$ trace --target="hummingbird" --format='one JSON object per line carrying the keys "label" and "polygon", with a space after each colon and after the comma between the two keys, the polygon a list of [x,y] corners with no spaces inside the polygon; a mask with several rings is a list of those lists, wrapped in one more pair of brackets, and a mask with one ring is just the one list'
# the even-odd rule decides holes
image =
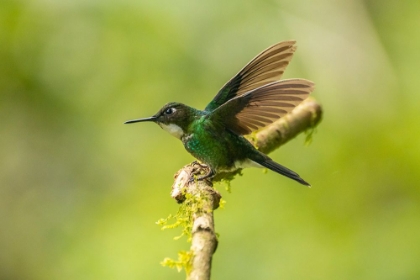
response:
{"label": "hummingbird", "polygon": [[264,167],[296,181],[307,186],[311,186],[295,172],[275,162],[268,156],[256,149],[244,136],[268,125],[290,112],[307,97],[314,89],[314,83],[308,80],[296,78],[280,80],[296,49],[295,40],[279,42],[259,54],[247,64],[231,79],[222,87],[214,98],[202,111],[178,102],[172,102],[165,105],[155,114],[151,117],[129,120],[124,123],[129,124],[140,122],[153,122],[173,136],[181,140],[186,150],[201,162],[206,164],[209,168],[209,172],[197,180],[212,178],[219,172],[229,172],[248,167]]}

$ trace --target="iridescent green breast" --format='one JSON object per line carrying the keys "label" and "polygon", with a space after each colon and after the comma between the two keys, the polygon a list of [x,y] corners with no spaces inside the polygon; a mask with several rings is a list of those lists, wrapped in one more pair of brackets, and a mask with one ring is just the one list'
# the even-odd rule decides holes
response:
{"label": "iridescent green breast", "polygon": [[183,143],[187,151],[191,153],[194,157],[207,164],[215,170],[222,169],[229,169],[233,168],[238,160],[243,160],[246,158],[249,151],[249,147],[253,148],[251,144],[246,139],[210,122],[204,116],[191,125],[189,129],[189,133],[182,138]]}

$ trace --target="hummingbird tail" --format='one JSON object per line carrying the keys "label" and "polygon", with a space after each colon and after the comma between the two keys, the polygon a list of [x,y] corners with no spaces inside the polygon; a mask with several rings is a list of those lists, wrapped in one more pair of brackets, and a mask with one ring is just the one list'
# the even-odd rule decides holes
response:
{"label": "hummingbird tail", "polygon": [[311,186],[309,183],[304,180],[295,172],[275,162],[268,158],[268,159],[258,163],[263,166],[284,176],[285,176],[298,182],[309,187]]}

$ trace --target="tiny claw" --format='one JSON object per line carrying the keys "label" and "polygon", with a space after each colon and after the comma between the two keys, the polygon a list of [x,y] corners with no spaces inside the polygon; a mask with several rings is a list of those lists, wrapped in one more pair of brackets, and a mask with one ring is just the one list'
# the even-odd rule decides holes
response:
{"label": "tiny claw", "polygon": [[192,165],[197,165],[201,168],[209,168],[209,166],[205,164],[200,163],[199,161],[194,161],[193,160]]}
{"label": "tiny claw", "polygon": [[[206,175],[200,176],[196,176],[195,174],[189,178],[189,183],[191,183],[196,180],[199,181],[210,178],[210,179],[214,177],[215,175],[215,174],[214,170],[207,165],[201,164],[196,161],[192,163],[195,164],[199,166],[201,168],[205,168],[209,170]],[[198,169],[196,173],[199,173],[199,171]]]}

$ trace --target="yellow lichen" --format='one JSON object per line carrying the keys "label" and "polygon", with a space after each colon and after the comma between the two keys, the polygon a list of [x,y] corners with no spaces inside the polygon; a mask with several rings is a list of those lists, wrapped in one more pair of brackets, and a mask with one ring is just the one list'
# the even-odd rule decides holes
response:
{"label": "yellow lichen", "polygon": [[171,268],[175,268],[180,272],[183,268],[188,276],[192,268],[193,251],[180,251],[178,254],[178,260],[174,260],[169,258],[165,258],[161,263],[162,266],[166,266]]}

